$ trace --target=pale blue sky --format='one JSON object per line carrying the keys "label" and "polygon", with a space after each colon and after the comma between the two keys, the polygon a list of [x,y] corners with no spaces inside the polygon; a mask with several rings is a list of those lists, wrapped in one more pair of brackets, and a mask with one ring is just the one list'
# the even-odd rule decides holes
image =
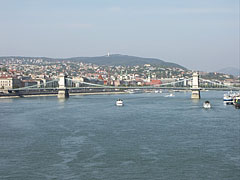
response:
{"label": "pale blue sky", "polygon": [[231,66],[239,67],[239,0],[0,0],[0,56],[10,56],[14,55],[29,56],[64,57],[87,56],[98,56],[108,54],[106,52],[157,58],[172,62],[178,63],[191,69],[212,71]]}

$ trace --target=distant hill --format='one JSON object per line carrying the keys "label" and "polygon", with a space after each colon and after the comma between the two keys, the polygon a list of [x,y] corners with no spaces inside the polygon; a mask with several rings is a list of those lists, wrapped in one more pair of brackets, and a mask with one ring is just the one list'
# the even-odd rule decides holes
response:
{"label": "distant hill", "polygon": [[146,64],[157,65],[168,67],[176,67],[184,69],[186,69],[186,68],[182,66],[175,63],[172,63],[164,61],[159,59],[153,58],[145,58],[133,56],[123,55],[118,54],[114,54],[109,56],[89,57],[79,57],[69,58],[69,60],[85,62],[86,63],[91,63],[99,65],[111,65],[115,66],[119,65],[126,66],[142,65]]}
{"label": "distant hill", "polygon": [[239,69],[232,67],[226,67],[228,68],[224,68],[217,71],[218,72],[226,74],[229,74],[235,76],[239,76],[240,74],[240,69]]}
{"label": "distant hill", "polygon": [[[98,65],[102,65],[115,66],[120,65],[125,66],[129,66],[142,65],[146,64],[157,65],[165,67],[174,67],[179,68],[186,69],[186,68],[182,66],[175,63],[167,62],[159,59],[153,58],[145,58],[133,56],[123,55],[117,54],[113,54],[109,56],[88,57],[82,57],[62,58],[57,58],[37,57],[10,57],[13,58],[35,58],[33,59],[39,58],[50,61],[62,60],[62,61],[66,60],[71,61],[75,61],[86,63],[92,63]],[[0,59],[7,58],[11,58],[9,57],[0,57]]]}

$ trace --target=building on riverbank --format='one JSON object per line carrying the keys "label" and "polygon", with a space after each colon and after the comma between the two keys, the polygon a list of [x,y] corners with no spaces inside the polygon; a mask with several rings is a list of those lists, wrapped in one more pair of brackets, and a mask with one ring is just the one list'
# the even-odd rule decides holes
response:
{"label": "building on riverbank", "polygon": [[6,75],[7,76],[0,76],[0,89],[10,89],[17,88],[21,87],[21,81],[15,77]]}

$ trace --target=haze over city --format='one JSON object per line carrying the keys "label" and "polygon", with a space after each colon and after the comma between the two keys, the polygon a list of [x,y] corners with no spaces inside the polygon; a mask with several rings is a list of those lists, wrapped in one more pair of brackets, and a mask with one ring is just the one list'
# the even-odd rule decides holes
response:
{"label": "haze over city", "polygon": [[123,0],[119,1],[107,0],[85,0],[51,0],[53,1],[43,0],[39,1],[33,0],[19,0],[2,1],[0,8],[0,56],[31,56],[58,57],[99,56],[107,54],[107,52],[145,57],[152,57],[179,64],[194,70],[214,71],[226,67],[239,67],[239,0],[203,0],[199,1],[191,0],[173,1],[153,0],[144,1],[142,0]]}

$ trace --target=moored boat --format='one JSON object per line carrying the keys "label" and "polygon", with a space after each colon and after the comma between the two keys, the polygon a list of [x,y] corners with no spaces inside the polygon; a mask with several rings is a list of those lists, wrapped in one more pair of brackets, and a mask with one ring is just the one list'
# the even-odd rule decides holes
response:
{"label": "moored boat", "polygon": [[130,94],[136,94],[145,92],[141,89],[129,89],[124,91]]}
{"label": "moored boat", "polygon": [[229,91],[226,95],[225,93],[223,99],[224,103],[228,105],[229,104],[233,104],[233,99],[235,94],[232,93],[232,90],[230,93]]}
{"label": "moored boat", "polygon": [[224,94],[223,100],[225,104],[234,104],[234,100],[236,97],[240,97],[240,93],[239,92],[235,93],[234,94],[231,90],[231,92],[229,92],[226,94]]}
{"label": "moored boat", "polygon": [[225,94],[223,99],[224,103],[228,105],[229,104],[233,104],[233,97],[229,95]]}
{"label": "moored boat", "polygon": [[236,96],[233,101],[233,103],[235,107],[235,108],[240,109],[240,96]]}
{"label": "moored boat", "polygon": [[162,93],[162,91],[160,90],[155,90],[154,93]]}

